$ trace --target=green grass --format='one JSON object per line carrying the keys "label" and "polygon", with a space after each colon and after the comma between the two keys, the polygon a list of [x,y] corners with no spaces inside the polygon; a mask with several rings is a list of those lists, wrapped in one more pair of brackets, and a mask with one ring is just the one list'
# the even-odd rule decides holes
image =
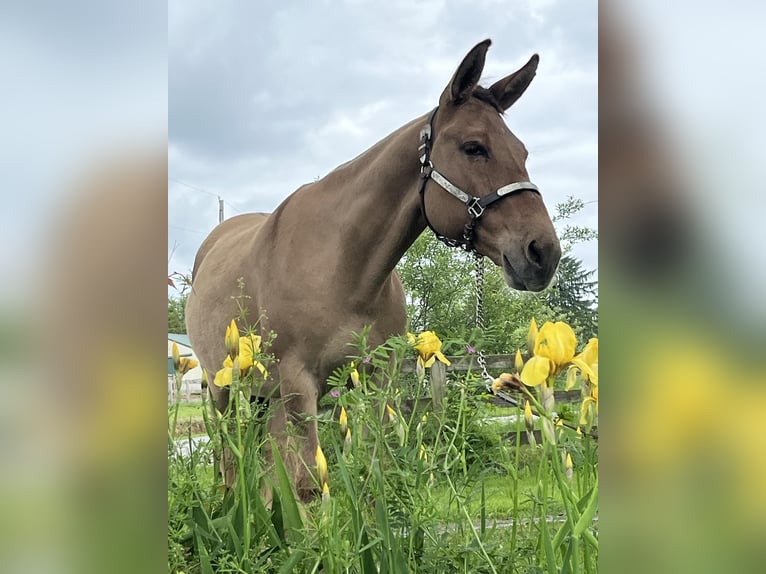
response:
{"label": "green grass", "polygon": [[187,421],[191,420],[198,421],[202,421],[203,417],[202,410],[203,406],[203,402],[192,402],[188,403],[180,403],[178,407],[178,421]]}
{"label": "green grass", "polygon": [[[486,476],[472,484],[468,485],[463,493],[466,498],[466,505],[468,513],[477,522],[480,518],[482,502],[480,492],[482,479],[484,483],[485,495],[485,514],[487,519],[502,521],[509,521],[515,518],[513,503],[514,486],[519,490],[518,503],[520,513],[525,516],[530,516],[536,499],[537,482],[536,477],[526,472],[515,485],[511,476],[507,475],[494,474]],[[436,514],[447,523],[454,514],[454,505],[451,501],[452,495],[450,489],[444,486],[439,486],[434,489],[433,497],[436,504]],[[564,507],[558,492],[549,500],[548,514],[554,516],[563,512]]]}

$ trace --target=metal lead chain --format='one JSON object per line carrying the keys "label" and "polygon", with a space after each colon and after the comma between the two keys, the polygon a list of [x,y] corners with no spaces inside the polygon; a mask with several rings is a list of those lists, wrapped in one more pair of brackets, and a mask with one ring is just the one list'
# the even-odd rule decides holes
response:
{"label": "metal lead chain", "polygon": [[[484,260],[482,255],[474,250],[475,278],[475,292],[476,306],[475,315],[476,327],[483,332],[484,328],[483,294],[484,292]],[[485,354],[482,349],[479,349],[477,355],[477,362],[482,371],[480,375],[491,385],[494,379],[488,372]]]}

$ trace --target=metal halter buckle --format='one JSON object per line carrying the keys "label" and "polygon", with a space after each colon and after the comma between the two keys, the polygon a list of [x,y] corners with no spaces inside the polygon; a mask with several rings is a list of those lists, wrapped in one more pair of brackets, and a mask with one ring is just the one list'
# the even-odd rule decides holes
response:
{"label": "metal halter buckle", "polygon": [[473,199],[467,206],[468,213],[475,219],[479,218],[483,213],[485,209],[480,202],[480,198],[473,197]]}

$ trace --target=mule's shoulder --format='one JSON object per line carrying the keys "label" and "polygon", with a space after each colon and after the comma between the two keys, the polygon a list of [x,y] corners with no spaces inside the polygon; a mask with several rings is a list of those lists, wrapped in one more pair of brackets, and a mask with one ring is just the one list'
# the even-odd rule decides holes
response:
{"label": "mule's shoulder", "polygon": [[192,273],[192,280],[196,277],[199,268],[206,255],[217,245],[222,242],[234,242],[240,239],[243,235],[254,233],[263,223],[269,217],[269,213],[248,213],[231,217],[215,227],[202,243],[196,255]]}

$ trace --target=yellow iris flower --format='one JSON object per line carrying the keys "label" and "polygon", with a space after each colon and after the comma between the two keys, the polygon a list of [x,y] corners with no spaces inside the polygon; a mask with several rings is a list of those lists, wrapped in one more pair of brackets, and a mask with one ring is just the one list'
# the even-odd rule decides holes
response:
{"label": "yellow iris flower", "polygon": [[434,331],[425,331],[419,334],[417,338],[412,334],[408,334],[408,338],[410,342],[419,353],[418,362],[427,368],[431,367],[437,359],[441,362],[448,366],[452,363],[441,353],[442,343]]}
{"label": "yellow iris flower", "polygon": [[173,363],[175,371],[183,375],[192,369],[198,366],[198,361],[192,358],[185,357],[181,357],[177,343],[173,341],[172,348],[172,353]]}
{"label": "yellow iris flower", "polygon": [[591,338],[581,353],[572,359],[572,363],[580,369],[584,378],[593,384],[598,385],[598,338]]}
{"label": "yellow iris flower", "polygon": [[[237,332],[238,352],[236,355],[239,363],[240,376],[243,377],[254,367],[261,373],[264,378],[268,378],[268,371],[262,364],[253,358],[261,352],[261,337],[253,334],[248,334],[240,337]],[[223,362],[223,368],[216,373],[214,380],[214,384],[219,387],[231,386],[233,375],[233,368],[234,362],[229,354]],[[233,340],[230,333],[231,328],[227,328],[227,333],[229,333],[229,341]]]}
{"label": "yellow iris flower", "polygon": [[571,362],[574,358],[576,343],[576,337],[571,327],[563,322],[546,322],[536,334],[534,346],[534,356],[525,364],[521,374],[522,381],[529,386],[537,386],[548,380],[549,377],[554,376],[567,364]]}
{"label": "yellow iris flower", "polygon": [[198,366],[198,361],[192,358],[182,357],[181,356],[180,361],[179,373],[185,374],[192,369]]}

